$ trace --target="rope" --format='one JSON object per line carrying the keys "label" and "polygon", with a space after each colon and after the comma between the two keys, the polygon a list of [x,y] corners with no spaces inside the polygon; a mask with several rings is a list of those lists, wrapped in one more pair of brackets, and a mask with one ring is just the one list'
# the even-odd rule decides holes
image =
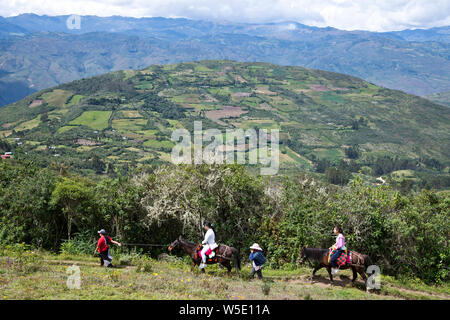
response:
{"label": "rope", "polygon": [[[357,259],[358,259],[356,265],[362,265],[361,262],[361,260],[365,261],[364,260],[361,256],[362,255],[353,251],[350,252],[354,255],[356,255]],[[353,258],[352,261],[353,263]]]}
{"label": "rope", "polygon": [[121,243],[122,245],[131,246],[146,246],[157,247],[161,247],[170,246],[167,244],[146,244],[130,243]]}
{"label": "rope", "polygon": [[224,245],[226,248],[223,254],[221,255],[217,255],[217,256],[227,260],[230,260],[231,262],[232,259],[225,256],[228,250],[229,248],[230,250],[230,247],[225,245]]}

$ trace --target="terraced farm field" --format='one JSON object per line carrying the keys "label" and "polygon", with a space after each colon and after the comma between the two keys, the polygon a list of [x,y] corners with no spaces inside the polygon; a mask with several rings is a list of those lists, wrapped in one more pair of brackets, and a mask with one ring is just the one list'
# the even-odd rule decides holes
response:
{"label": "terraced farm field", "polygon": [[[378,158],[389,157],[398,162],[404,160],[411,165],[396,167],[391,170],[426,170],[428,174],[437,173],[444,174],[450,163],[450,109],[421,98],[376,86],[360,79],[339,74],[296,67],[285,67],[264,63],[241,63],[229,61],[202,61],[169,65],[154,65],[139,71],[126,70],[68,83],[36,93],[14,104],[0,109],[0,136],[16,147],[20,139],[20,149],[28,156],[38,156],[45,164],[54,153],[59,157],[50,161],[67,162],[81,170],[91,170],[89,159],[100,157],[107,167],[112,158],[115,164],[161,163],[170,160],[171,134],[175,128],[184,128],[192,132],[194,121],[202,121],[203,129],[215,128],[223,132],[227,129],[280,129],[281,170],[314,170],[323,160],[330,165],[352,163],[353,173],[363,168],[372,180],[381,175],[376,166]],[[81,150],[76,142],[80,138],[96,141],[96,145]],[[129,151],[137,149],[143,152]]]}
{"label": "terraced farm field", "polygon": [[72,125],[77,125],[89,127],[95,130],[102,130],[108,127],[108,121],[110,117],[112,112],[108,111],[87,111],[75,119],[68,123]]}

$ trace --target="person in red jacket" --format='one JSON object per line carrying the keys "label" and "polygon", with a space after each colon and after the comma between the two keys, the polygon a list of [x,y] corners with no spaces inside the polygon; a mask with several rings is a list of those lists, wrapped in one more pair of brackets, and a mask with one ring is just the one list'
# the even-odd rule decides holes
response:
{"label": "person in red jacket", "polygon": [[100,257],[100,262],[101,266],[105,265],[105,267],[113,267],[112,262],[112,258],[113,258],[110,254],[109,248],[111,243],[119,246],[120,248],[121,244],[120,243],[113,240],[109,237],[104,229],[100,229],[102,230],[98,231],[99,237],[99,241],[98,239],[96,250],[95,248],[94,255],[98,250]]}

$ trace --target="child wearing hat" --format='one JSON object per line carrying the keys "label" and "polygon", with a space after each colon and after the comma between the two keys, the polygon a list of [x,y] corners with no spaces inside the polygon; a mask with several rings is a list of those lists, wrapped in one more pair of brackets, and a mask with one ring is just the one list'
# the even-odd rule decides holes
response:
{"label": "child wearing hat", "polygon": [[252,263],[253,267],[251,273],[251,277],[254,278],[254,274],[256,273],[257,274],[259,279],[263,279],[262,272],[262,268],[266,260],[265,256],[262,254],[262,250],[259,244],[255,243],[250,247],[251,252],[249,258]]}

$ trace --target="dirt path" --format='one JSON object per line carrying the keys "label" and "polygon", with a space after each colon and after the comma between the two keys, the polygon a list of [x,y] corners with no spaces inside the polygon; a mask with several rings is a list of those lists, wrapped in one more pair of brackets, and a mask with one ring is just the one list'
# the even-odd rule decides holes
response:
{"label": "dirt path", "polygon": [[[85,266],[96,267],[100,267],[99,262],[88,262],[84,261],[68,260],[43,260],[47,263],[51,265],[70,265]],[[132,269],[137,267],[131,266],[116,266],[113,268],[120,269]]]}
{"label": "dirt path", "polygon": [[[340,287],[344,288],[353,285],[351,279],[347,276],[341,276],[336,279],[333,283],[326,277],[321,276],[317,275],[313,277],[309,275],[302,275],[304,276],[288,277],[271,277],[272,279],[285,281],[292,284],[308,285],[317,286],[325,289],[333,287]],[[388,288],[394,289],[406,294],[414,295],[418,295],[426,297],[433,299],[439,299],[450,300],[450,295],[443,294],[439,293],[433,293],[426,291],[415,290],[402,287],[389,283],[383,284]],[[365,283],[361,279],[357,279],[356,283],[354,285],[355,286],[361,289],[365,289]],[[399,297],[390,294],[388,295],[393,297],[400,298]]]}

